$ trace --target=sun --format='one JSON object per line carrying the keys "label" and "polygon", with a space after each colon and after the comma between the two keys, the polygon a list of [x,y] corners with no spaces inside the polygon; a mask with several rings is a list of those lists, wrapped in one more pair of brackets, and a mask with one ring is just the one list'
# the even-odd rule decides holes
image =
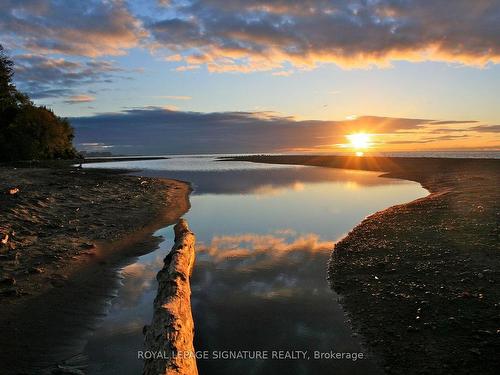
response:
{"label": "sun", "polygon": [[349,141],[352,148],[356,150],[365,149],[369,148],[371,144],[370,139],[371,141],[371,135],[366,133],[353,133],[355,134],[350,134],[346,136],[346,137]]}

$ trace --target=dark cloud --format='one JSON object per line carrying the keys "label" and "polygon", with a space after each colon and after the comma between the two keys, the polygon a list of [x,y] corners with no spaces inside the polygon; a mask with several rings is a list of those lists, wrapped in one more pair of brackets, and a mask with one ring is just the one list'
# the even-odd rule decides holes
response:
{"label": "dark cloud", "polygon": [[421,139],[411,140],[399,140],[383,142],[386,144],[422,144],[435,142],[440,141],[445,141],[461,139],[471,137],[468,135],[446,135],[442,136],[434,137],[429,137]]}
{"label": "dark cloud", "polygon": [[[434,134],[445,133],[467,132],[471,131],[483,133],[500,133],[500,125],[479,125],[477,126],[471,126],[460,128],[431,128],[425,129],[430,133],[436,133]],[[457,121],[450,121],[446,122],[439,122],[440,123],[451,124],[465,124],[478,123],[478,121],[463,121],[465,122]],[[430,125],[439,124],[436,122],[431,122]]]}
{"label": "dark cloud", "polygon": [[432,121],[431,123],[434,125],[446,125],[463,124],[467,124],[480,122],[476,120],[470,120],[458,121],[452,120],[454,121],[441,120],[439,121]]}
{"label": "dark cloud", "polygon": [[471,128],[470,130],[478,132],[493,133],[499,133],[500,131],[500,125],[479,125],[481,126],[476,126]]}
{"label": "dark cloud", "polygon": [[136,153],[151,154],[174,153],[240,153],[277,152],[303,148],[313,149],[319,144],[330,146],[346,142],[345,135],[353,132],[366,131],[373,133],[391,133],[406,129],[420,129],[433,120],[365,116],[349,121],[298,121],[291,117],[282,116],[272,112],[238,112],[206,113],[173,111],[155,107],[145,108],[131,108],[119,113],[108,113],[87,117],[77,117],[70,119],[76,130],[76,139],[78,143],[112,145],[114,152],[130,154]]}
{"label": "dark cloud", "polygon": [[472,129],[469,127],[467,128],[438,128],[428,129],[429,134],[430,133],[437,134],[448,133],[452,133],[469,131]]}
{"label": "dark cloud", "polygon": [[312,66],[320,62],[335,63],[347,67],[376,65],[384,65],[393,60],[423,61],[432,60],[483,65],[489,61],[500,62],[500,2],[493,0],[470,1],[466,0],[442,0],[426,1],[404,0],[351,1],[301,0],[189,0],[170,3],[170,8],[176,16],[149,24],[149,30],[158,43],[171,51],[184,52],[188,65],[206,63],[211,71],[247,71],[275,69],[289,63],[299,66]]}
{"label": "dark cloud", "polygon": [[112,63],[107,61],[71,61],[67,59],[57,58],[51,58],[44,55],[25,54],[14,57],[16,68],[14,77],[20,89],[27,92],[32,99],[66,96],[72,94],[75,87],[85,84],[93,84],[101,82],[110,82],[113,74],[122,71]]}
{"label": "dark cloud", "polygon": [[65,103],[70,104],[76,104],[87,103],[95,101],[95,98],[92,96],[84,94],[80,94],[82,95],[74,95],[65,100]]}
{"label": "dark cloud", "polygon": [[3,0],[0,16],[0,34],[8,43],[35,53],[58,53],[93,57],[105,55],[116,55],[123,54],[125,50],[136,46],[142,38],[146,35],[139,21],[127,8],[125,2],[120,0],[98,1],[94,0],[80,1],[34,0]]}

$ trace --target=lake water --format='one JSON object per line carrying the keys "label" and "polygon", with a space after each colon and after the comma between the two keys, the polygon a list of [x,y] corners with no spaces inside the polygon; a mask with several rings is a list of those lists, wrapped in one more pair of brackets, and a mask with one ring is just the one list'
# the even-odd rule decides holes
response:
{"label": "lake water", "polygon": [[[201,351],[247,350],[256,351],[306,350],[310,360],[198,360],[199,374],[376,374],[377,370],[372,360],[314,360],[314,351],[363,352],[358,339],[352,332],[336,295],[327,283],[327,264],[334,244],[365,217],[379,210],[427,195],[427,191],[417,183],[378,177],[378,173],[324,168],[217,161],[211,156],[198,157],[188,156],[164,160],[106,163],[91,165],[100,168],[126,168],[140,170],[137,174],[173,178],[191,182],[195,189],[190,198],[192,208],[185,216],[197,238],[197,257],[192,279],[192,303],[195,326],[195,349]],[[142,363],[137,358],[137,350],[143,350],[142,327],[151,321],[153,303],[157,287],[155,277],[173,243],[172,227],[166,227],[155,233],[164,239],[159,249],[139,258],[121,270],[122,283],[105,317],[88,341],[85,351],[90,363],[89,374],[137,374],[142,372]]]}

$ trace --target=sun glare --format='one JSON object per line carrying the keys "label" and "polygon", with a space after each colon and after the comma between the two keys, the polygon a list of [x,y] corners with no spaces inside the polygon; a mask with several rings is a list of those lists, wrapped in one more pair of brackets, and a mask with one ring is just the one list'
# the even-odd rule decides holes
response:
{"label": "sun glare", "polygon": [[350,143],[350,145],[354,150],[366,149],[370,147],[370,138],[371,138],[370,134],[362,133],[357,133],[353,134],[350,134],[346,136]]}

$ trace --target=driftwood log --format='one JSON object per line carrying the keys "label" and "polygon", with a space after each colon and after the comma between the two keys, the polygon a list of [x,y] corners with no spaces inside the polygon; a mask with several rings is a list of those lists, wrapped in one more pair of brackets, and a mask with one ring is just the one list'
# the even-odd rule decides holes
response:
{"label": "driftwood log", "polygon": [[187,375],[198,374],[193,344],[194,330],[190,299],[191,292],[190,279],[195,259],[195,237],[188,227],[187,221],[182,218],[174,228],[175,236],[175,243],[171,251],[165,258],[163,268],[159,271],[157,278],[159,286],[157,296],[154,302],[154,311],[151,325],[144,327],[145,341],[145,348],[151,358],[145,356],[144,375],[178,374]]}

